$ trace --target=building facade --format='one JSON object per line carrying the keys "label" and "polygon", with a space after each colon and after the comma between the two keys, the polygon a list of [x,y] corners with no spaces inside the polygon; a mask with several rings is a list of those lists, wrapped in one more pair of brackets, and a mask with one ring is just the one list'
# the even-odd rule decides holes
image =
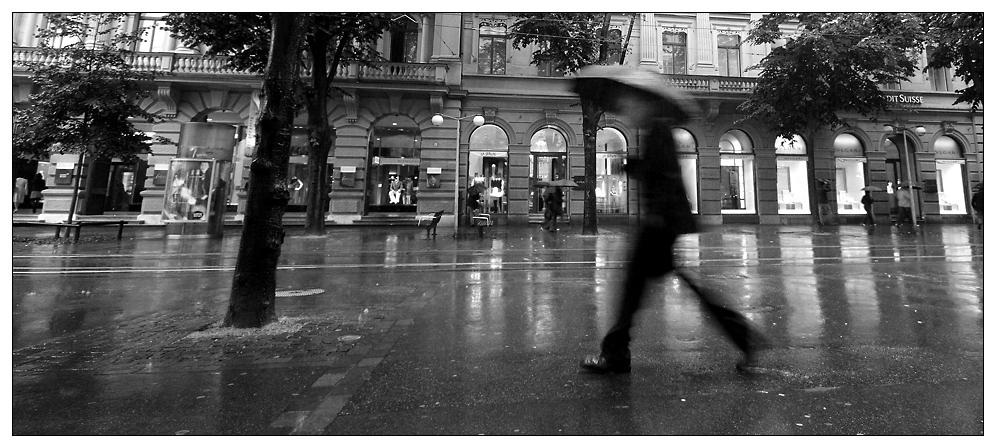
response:
{"label": "building facade", "polygon": [[[342,225],[386,217],[409,217],[445,209],[444,221],[466,220],[465,192],[475,184],[497,224],[521,224],[541,219],[543,208],[536,182],[583,176],[583,149],[580,108],[571,89],[574,80],[551,67],[529,64],[533,48],[515,49],[506,33],[514,18],[499,13],[398,14],[401,30],[386,34],[377,45],[385,60],[370,67],[345,62],[337,73],[328,119],[338,135],[328,160],[330,180],[327,220]],[[983,113],[952,105],[962,84],[947,70],[920,71],[909,82],[884,87],[897,112],[886,120],[852,116],[845,127],[787,141],[775,137],[763,123],[744,122],[736,107],[749,97],[759,73],[744,70],[759,62],[772,48],[744,44],[751,22],[761,14],[711,13],[645,13],[613,16],[611,34],[619,44],[611,51],[627,53],[624,64],[668,75],[673,88],[685,90],[698,101],[705,115],[674,130],[691,207],[702,223],[806,224],[829,218],[859,224],[865,212],[859,203],[865,186],[876,186],[874,214],[883,223],[896,213],[893,193],[897,184],[911,179],[918,184],[916,213],[926,222],[967,221],[973,217],[968,198],[983,174]],[[222,58],[204,57],[154,28],[163,14],[135,14],[126,26],[152,27],[133,64],[169,72],[149,88],[156,94],[142,107],[169,117],[166,122],[141,128],[179,141],[185,123],[226,123],[236,128],[230,187],[225,194],[229,212],[238,219],[242,212],[259,106],[260,77],[226,68]],[[169,163],[178,157],[177,146],[158,146],[138,164],[124,166],[114,161],[86,162],[87,179],[81,213],[131,213],[148,222],[162,222]],[[619,118],[606,114],[598,132],[596,202],[600,222],[637,220],[639,187],[623,171],[626,157],[638,155],[646,134]],[[66,218],[76,157],[54,155],[36,166],[48,179],[43,216],[53,221]],[[26,107],[32,86],[22,64],[35,55],[34,29],[45,24],[42,14],[14,14],[14,101]],[[307,179],[306,116],[297,116],[289,177],[297,177],[287,214],[304,212]],[[569,191],[565,209],[568,219],[581,219],[583,192]],[[129,201],[111,199],[114,188],[123,188]],[[479,115],[485,119],[478,127],[471,118]]]}

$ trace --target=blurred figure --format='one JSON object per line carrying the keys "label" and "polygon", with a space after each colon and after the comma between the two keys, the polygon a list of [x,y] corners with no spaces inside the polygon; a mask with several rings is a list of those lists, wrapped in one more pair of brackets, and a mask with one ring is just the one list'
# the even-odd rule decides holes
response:
{"label": "blurred figure", "polygon": [[721,304],[719,294],[701,285],[687,273],[676,268],[674,261],[674,244],[679,235],[696,232],[696,227],[681,177],[671,125],[684,120],[692,113],[695,104],[670,92],[660,76],[617,66],[593,66],[580,70],[577,89],[594,93],[605,110],[622,115],[634,125],[651,130],[644,159],[627,161],[627,171],[640,182],[642,207],[641,228],[627,269],[624,290],[619,300],[615,323],[603,338],[599,354],[586,356],[579,365],[584,371],[601,374],[630,372],[631,368],[630,342],[635,313],[641,308],[647,284],[674,271],[698,297],[706,313],[715,319],[726,334],[744,354],[744,359],[736,367],[745,368],[754,365],[756,352],[765,342],[765,338],[745,317]]}
{"label": "blurred figure", "polygon": [[14,212],[16,213],[21,205],[25,200],[27,196],[28,192],[28,180],[22,177],[17,177],[14,182],[13,189],[13,198]]}
{"label": "blurred figure", "polygon": [[983,228],[983,188],[981,184],[977,187],[977,191],[972,195],[971,204],[977,215],[978,222],[977,226],[978,230]]}
{"label": "blurred figure", "polygon": [[912,200],[911,190],[909,184],[901,184],[896,194],[898,208],[900,212],[897,220],[896,225],[900,225],[904,222],[908,221],[911,226],[915,226],[915,224],[911,206]]}

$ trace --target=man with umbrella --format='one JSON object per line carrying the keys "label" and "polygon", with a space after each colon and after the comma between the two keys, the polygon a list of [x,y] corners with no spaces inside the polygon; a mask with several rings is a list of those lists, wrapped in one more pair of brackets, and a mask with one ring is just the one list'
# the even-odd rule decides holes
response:
{"label": "man with umbrella", "polygon": [[871,195],[872,191],[883,191],[881,188],[873,186],[867,186],[861,189],[865,191],[865,193],[861,200],[862,203],[866,212],[862,225],[873,226],[875,225],[875,223],[872,211],[872,205],[874,201]]}
{"label": "man with umbrella", "polygon": [[744,361],[738,364],[738,368],[748,367],[754,362],[756,350],[761,348],[765,339],[744,316],[722,305],[718,293],[703,286],[688,273],[675,267],[673,247],[679,235],[696,232],[696,227],[681,177],[671,125],[684,121],[697,112],[697,104],[666,87],[661,76],[621,66],[588,66],[578,72],[577,91],[592,95],[604,109],[624,116],[635,125],[651,129],[643,159],[627,161],[627,171],[640,182],[643,203],[639,236],[632,253],[615,323],[602,340],[600,354],[587,356],[579,365],[584,370],[595,374],[630,372],[630,335],[635,313],[640,309],[647,283],[674,271],[695,292],[707,313],[714,317],[724,332],[745,355]]}

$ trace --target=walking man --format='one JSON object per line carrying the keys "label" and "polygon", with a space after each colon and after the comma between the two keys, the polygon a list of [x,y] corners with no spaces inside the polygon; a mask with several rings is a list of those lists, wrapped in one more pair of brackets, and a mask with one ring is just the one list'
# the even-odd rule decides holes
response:
{"label": "walking man", "polygon": [[615,322],[603,339],[600,354],[586,356],[579,365],[584,371],[601,374],[630,372],[631,368],[630,342],[635,313],[641,308],[648,283],[674,271],[697,296],[705,311],[715,319],[725,333],[744,354],[744,360],[736,366],[743,369],[754,364],[756,351],[762,346],[764,338],[743,315],[722,305],[718,294],[675,266],[673,247],[679,235],[696,232],[696,227],[681,177],[671,125],[686,120],[693,103],[682,102],[680,97],[668,98],[671,94],[657,75],[617,66],[592,66],[581,70],[578,77],[578,90],[601,91],[601,104],[606,110],[624,116],[634,124],[651,130],[644,159],[627,161],[627,171],[640,182],[644,215],[641,217],[639,235],[627,269],[624,291],[619,299]]}

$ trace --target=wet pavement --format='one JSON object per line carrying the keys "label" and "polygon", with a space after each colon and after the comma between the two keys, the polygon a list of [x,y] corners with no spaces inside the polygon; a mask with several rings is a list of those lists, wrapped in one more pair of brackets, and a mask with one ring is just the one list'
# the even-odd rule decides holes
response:
{"label": "wet pavement", "polygon": [[531,227],[493,227],[483,239],[471,228],[454,240],[446,231],[428,240],[423,229],[388,227],[331,227],[326,237],[303,237],[300,227],[289,227],[277,276],[279,324],[264,331],[225,334],[216,328],[226,308],[240,229],[228,226],[223,240],[165,240],[160,227],[127,227],[122,241],[113,240],[114,229],[93,229],[76,245],[24,240],[49,237],[50,230],[13,228],[12,434],[275,434],[380,435],[413,434],[872,435],[983,434],[983,233],[971,225],[927,225],[917,234],[904,234],[894,227],[724,226],[683,237],[677,250],[683,264],[723,291],[730,302],[766,331],[775,346],[762,354],[760,367],[744,373],[733,368],[739,357],[677,281],[669,277],[651,288],[647,307],[639,314],[633,342],[633,371],[627,375],[599,376],[578,372],[577,361],[595,350],[611,319],[634,229],[601,225],[599,236],[582,236],[578,225],[553,234]]}

